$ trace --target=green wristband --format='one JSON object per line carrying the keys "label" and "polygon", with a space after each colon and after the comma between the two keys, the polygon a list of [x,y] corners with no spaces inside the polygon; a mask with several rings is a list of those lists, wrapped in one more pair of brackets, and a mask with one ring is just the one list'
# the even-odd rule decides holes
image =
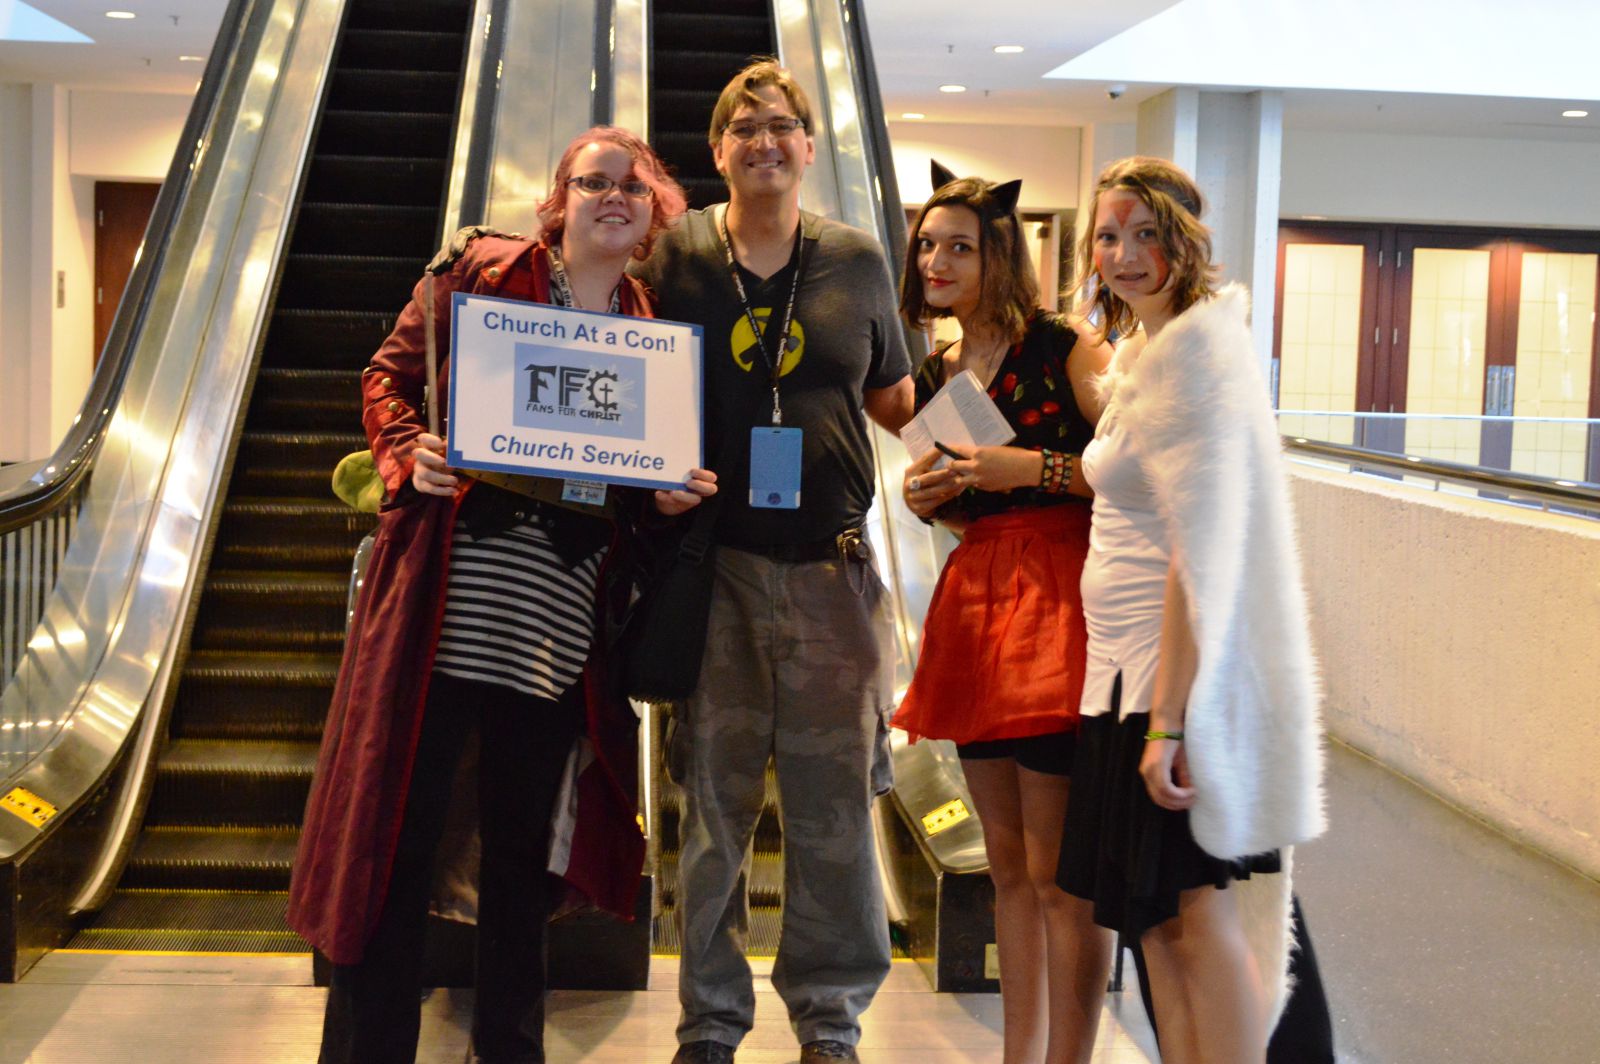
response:
{"label": "green wristband", "polygon": [[1169,740],[1182,741],[1184,738],[1184,732],[1180,731],[1167,731],[1151,730],[1146,732],[1144,737],[1146,741],[1157,740]]}

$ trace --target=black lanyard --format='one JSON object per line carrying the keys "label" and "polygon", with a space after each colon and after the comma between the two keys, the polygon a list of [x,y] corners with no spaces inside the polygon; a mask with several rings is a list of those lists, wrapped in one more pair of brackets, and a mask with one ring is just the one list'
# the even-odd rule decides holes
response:
{"label": "black lanyard", "polygon": [[[744,287],[732,246],[724,208],[720,218],[720,235],[725,249],[727,265],[753,335],[754,343],[768,369],[772,400],[772,425],[782,425],[782,413],[779,395],[779,382],[803,268],[802,246],[804,242],[803,221],[797,229],[790,264],[793,270],[791,288],[781,321],[781,327],[777,332],[776,355],[769,354],[764,334]],[[772,333],[770,312],[767,333]]]}
{"label": "black lanyard", "polygon": [[[577,302],[570,285],[563,260],[558,249],[553,246],[547,246],[546,250],[551,269],[552,279],[556,287],[556,295],[562,305],[569,308],[582,309]],[[620,291],[621,285],[620,280],[618,286],[613,290],[610,307],[610,313],[620,313]]]}

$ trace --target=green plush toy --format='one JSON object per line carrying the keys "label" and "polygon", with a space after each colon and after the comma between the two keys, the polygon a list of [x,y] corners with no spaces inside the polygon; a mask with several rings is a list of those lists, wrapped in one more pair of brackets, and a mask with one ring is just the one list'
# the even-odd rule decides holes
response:
{"label": "green plush toy", "polygon": [[332,476],[332,490],[336,496],[357,511],[367,513],[377,513],[385,496],[385,486],[376,468],[372,452],[368,449],[347,454],[337,465]]}

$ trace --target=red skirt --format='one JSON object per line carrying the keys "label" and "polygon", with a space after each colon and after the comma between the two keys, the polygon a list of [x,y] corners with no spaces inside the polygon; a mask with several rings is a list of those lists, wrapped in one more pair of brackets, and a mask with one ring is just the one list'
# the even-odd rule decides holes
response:
{"label": "red skirt", "polygon": [[1073,502],[1045,508],[1020,510],[981,518],[970,525],[942,572],[930,604],[915,676],[892,722],[915,738],[941,738],[966,743],[1043,735],[1076,728],[1085,667],[1086,635],[1079,584],[1088,548],[1091,507]]}

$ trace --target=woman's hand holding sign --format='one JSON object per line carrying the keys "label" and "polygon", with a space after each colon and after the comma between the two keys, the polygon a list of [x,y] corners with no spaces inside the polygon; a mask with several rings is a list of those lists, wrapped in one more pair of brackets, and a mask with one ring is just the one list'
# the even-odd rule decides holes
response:
{"label": "woman's hand holding sign", "polygon": [[682,488],[666,491],[655,491],[655,503],[658,511],[665,516],[677,516],[699,505],[701,501],[717,492],[716,473],[709,470],[697,468],[691,470]]}
{"label": "woman's hand holding sign", "polygon": [[431,433],[423,432],[416,439],[413,453],[414,465],[411,482],[417,491],[426,494],[444,496],[454,496],[460,479],[449,472],[444,456],[445,444],[441,438]]}

